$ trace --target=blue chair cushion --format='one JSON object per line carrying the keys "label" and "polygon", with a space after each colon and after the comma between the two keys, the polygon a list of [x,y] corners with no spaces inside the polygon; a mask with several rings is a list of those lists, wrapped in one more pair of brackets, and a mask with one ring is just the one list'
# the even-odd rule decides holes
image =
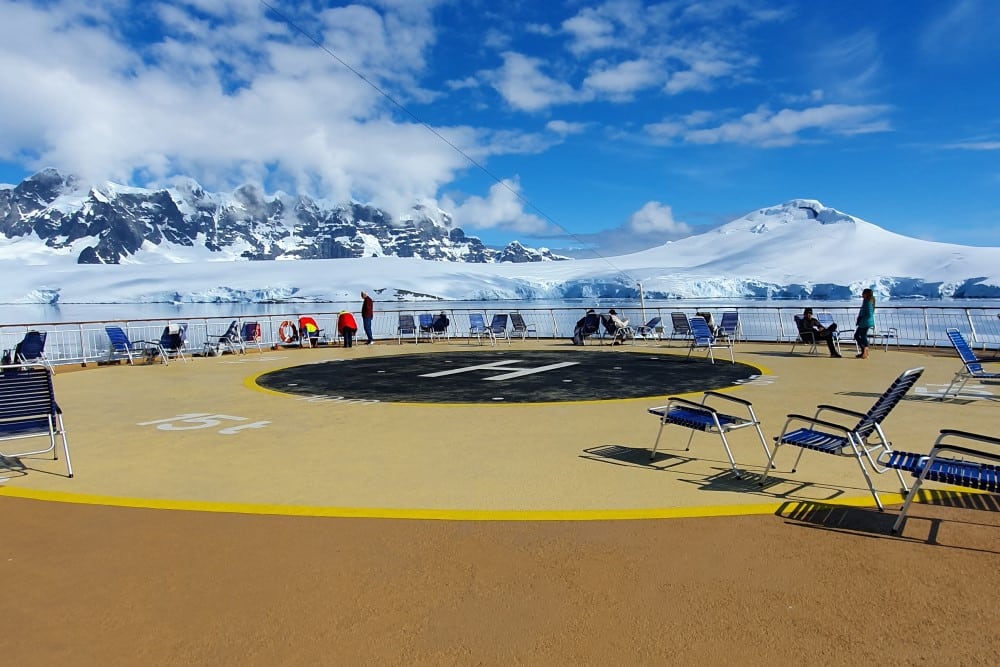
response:
{"label": "blue chair cushion", "polygon": [[800,428],[784,434],[780,440],[780,444],[790,444],[800,447],[830,454],[840,454],[843,449],[850,446],[846,437],[806,428]]}

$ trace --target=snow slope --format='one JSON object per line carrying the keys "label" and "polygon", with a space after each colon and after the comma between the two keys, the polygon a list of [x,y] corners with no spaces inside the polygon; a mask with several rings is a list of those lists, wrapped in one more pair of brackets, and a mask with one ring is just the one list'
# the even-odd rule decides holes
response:
{"label": "snow slope", "polygon": [[9,303],[89,303],[333,301],[354,299],[362,289],[401,299],[430,296],[445,299],[481,300],[531,298],[636,297],[640,282],[646,296],[656,298],[685,297],[803,297],[849,299],[871,285],[881,299],[913,297],[1000,298],[1000,248],[965,247],[906,238],[811,200],[793,200],[781,205],[755,211],[712,231],[633,254],[609,258],[523,264],[470,264],[391,257],[331,260],[100,265],[30,265],[13,259],[0,260],[4,288],[0,300]]}

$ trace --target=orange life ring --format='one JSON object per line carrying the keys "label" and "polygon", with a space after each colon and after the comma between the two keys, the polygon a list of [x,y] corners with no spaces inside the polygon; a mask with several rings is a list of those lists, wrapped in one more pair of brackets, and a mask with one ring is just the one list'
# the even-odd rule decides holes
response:
{"label": "orange life ring", "polygon": [[283,343],[289,343],[298,339],[296,326],[291,321],[285,320],[278,326],[278,336]]}

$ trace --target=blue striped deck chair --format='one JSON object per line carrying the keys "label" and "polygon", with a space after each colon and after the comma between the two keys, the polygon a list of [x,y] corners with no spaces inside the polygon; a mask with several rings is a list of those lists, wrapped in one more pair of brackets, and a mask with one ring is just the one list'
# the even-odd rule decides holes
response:
{"label": "blue striped deck chair", "polygon": [[698,316],[693,316],[689,321],[692,338],[689,347],[688,358],[696,348],[703,347],[707,349],[707,355],[710,359],[712,364],[714,364],[714,349],[725,348],[729,350],[732,363],[735,364],[732,346],[732,342],[715,336],[710,329],[704,317]]}
{"label": "blue striped deck chair", "polygon": [[[886,466],[911,473],[916,480],[907,495],[898,517],[892,529],[892,533],[898,533],[904,522],[909,508],[924,481],[932,481],[996,494],[1000,492],[1000,438],[944,428],[939,434],[929,454],[918,454],[900,451],[887,452],[880,457],[880,461]],[[984,445],[995,449],[988,450]],[[956,458],[947,454],[961,456]]]}
{"label": "blue striped deck chair", "polygon": [[61,410],[56,401],[52,381],[53,373],[46,365],[38,364],[26,367],[14,367],[8,366],[0,368],[0,443],[36,437],[48,437],[48,447],[18,451],[9,451],[5,443],[0,457],[12,460],[52,452],[53,460],[58,459],[56,436],[60,437],[69,478],[74,477]]}
{"label": "blue striped deck chair", "polygon": [[244,346],[251,345],[255,345],[259,353],[263,354],[261,325],[256,321],[248,321],[243,323],[240,332],[240,338]]}
{"label": "blue striped deck chair", "polygon": [[688,339],[691,335],[690,323],[687,317],[683,312],[678,311],[676,312],[671,312],[672,331],[670,335],[670,341],[677,337],[682,340]]}
{"label": "blue striped deck chair", "polygon": [[537,340],[538,336],[536,325],[526,323],[521,313],[510,313],[509,315],[513,334],[520,336],[522,340],[526,340],[529,335],[533,335]]}
{"label": "blue striped deck chair", "polygon": [[510,345],[510,340],[509,333],[507,329],[508,319],[508,315],[505,313],[497,313],[492,316],[489,328],[491,330],[494,340],[501,339],[505,339]]}
{"label": "blue striped deck chair", "polygon": [[411,335],[414,338],[415,342],[419,342],[417,325],[415,323],[413,316],[410,314],[399,314],[397,331],[398,343],[401,344],[404,336],[410,337]]}
{"label": "blue striped deck chair", "polygon": [[184,323],[178,324],[170,324],[165,327],[161,335],[159,342],[159,346],[162,353],[166,359],[173,359],[180,358],[184,363],[188,362],[184,353],[184,348],[186,344],[186,336],[188,324]]}
{"label": "blue striped deck chair", "polygon": [[[828,312],[820,312],[815,315],[817,320],[825,329],[829,329],[835,323],[832,315]],[[838,353],[841,353],[840,347],[839,330],[835,329],[831,333],[834,347]]]}
{"label": "blue striped deck chair", "polygon": [[660,333],[662,333],[662,327],[659,332],[657,329],[660,325],[662,318],[658,316],[649,320],[646,324],[635,327],[635,337],[640,338],[647,343],[649,338],[659,338]]}
{"label": "blue striped deck chair", "polygon": [[429,339],[433,342],[433,330],[434,316],[429,313],[422,313],[418,315],[418,337],[425,337]]}
{"label": "blue striped deck chair", "polygon": [[130,365],[134,365],[134,358],[144,358],[150,363],[158,356],[163,364],[168,364],[168,359],[157,341],[131,341],[121,327],[110,325],[104,327],[109,340],[109,346],[107,361],[114,361],[124,356]]}
{"label": "blue striped deck chair", "polygon": [[[790,472],[795,473],[802,455],[807,449],[826,454],[851,456],[855,458],[879,510],[885,510],[874,487],[869,468],[880,474],[890,469],[879,464],[872,454],[881,450],[880,457],[892,452],[891,444],[880,425],[912,387],[925,369],[918,367],[903,372],[877,400],[869,411],[863,414],[859,412],[829,405],[819,405],[814,415],[810,417],[798,414],[789,414],[781,434],[775,438],[775,446],[759,485],[764,485],[777,453],[782,445],[791,445],[801,448]],[[819,417],[833,412],[842,416],[861,419],[853,426],[847,426]],[[908,489],[901,473],[897,468],[896,472],[903,489]],[[800,423],[805,425],[792,428]]]}
{"label": "blue striped deck chair", "polygon": [[727,339],[735,344],[741,332],[740,329],[739,312],[735,311],[724,311],[716,333],[719,337]]}
{"label": "blue striped deck chair", "polygon": [[958,383],[955,393],[956,398],[969,379],[1000,381],[1000,373],[986,371],[983,365],[961,333],[957,328],[949,328],[946,332],[951,343],[961,359],[963,366],[955,375],[952,381],[939,400],[944,400],[949,394],[954,386]]}
{"label": "blue striped deck chair", "polygon": [[484,335],[489,340],[491,345],[496,345],[496,340],[492,329],[486,325],[485,320],[483,315],[478,313],[469,313],[469,320],[470,324],[469,333],[469,338],[470,344],[474,337],[482,345]]}
{"label": "blue striped deck chair", "polygon": [[[735,477],[739,479],[741,475],[735,461],[726,436],[729,431],[750,427],[755,429],[765,454],[765,458],[770,459],[771,454],[761,429],[759,421],[749,401],[712,391],[706,391],[700,403],[677,397],[669,397],[666,405],[647,409],[649,413],[660,418],[660,428],[650,454],[650,460],[654,460],[664,425],[672,424],[684,427],[691,430],[685,451],[689,450],[695,431],[717,433],[720,437],[727,457]],[[707,404],[710,398],[714,401],[723,400],[743,406],[748,413],[744,416],[726,414]]]}
{"label": "blue striped deck chair", "polygon": [[50,363],[47,359],[44,354],[47,333],[42,331],[29,330],[23,338],[7,356],[8,363],[20,364],[39,363],[47,367],[51,367]]}

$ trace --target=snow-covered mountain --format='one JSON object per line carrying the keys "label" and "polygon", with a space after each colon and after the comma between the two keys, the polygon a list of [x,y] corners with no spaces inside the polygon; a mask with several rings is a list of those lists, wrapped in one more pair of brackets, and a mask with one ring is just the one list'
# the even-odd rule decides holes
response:
{"label": "snow-covered mountain", "polygon": [[546,249],[535,250],[514,242],[502,250],[488,248],[478,238],[466,236],[447,213],[434,206],[417,203],[409,213],[395,220],[376,207],[354,203],[333,205],[304,196],[292,196],[280,193],[270,197],[248,184],[229,194],[209,193],[190,179],[169,189],[151,190],[106,183],[96,186],[83,186],[78,179],[48,168],[14,186],[0,186],[0,256],[45,264],[69,260],[82,264],[163,263],[201,261],[327,259],[392,256],[481,263],[508,262],[521,263],[562,259]]}
{"label": "snow-covered mountain", "polygon": [[202,262],[149,265],[77,265],[64,262],[42,266],[0,259],[4,288],[0,301],[27,303],[78,303],[311,301],[349,301],[362,290],[378,294],[381,300],[433,297],[454,300],[600,298],[636,299],[641,288],[647,298],[782,298],[851,299],[871,285],[880,299],[909,297],[1000,298],[1000,248],[980,248],[928,242],[901,236],[812,200],[796,199],[777,206],[754,211],[715,230],[636,253],[611,258],[513,264],[432,261],[388,256],[351,259],[271,262]]}

